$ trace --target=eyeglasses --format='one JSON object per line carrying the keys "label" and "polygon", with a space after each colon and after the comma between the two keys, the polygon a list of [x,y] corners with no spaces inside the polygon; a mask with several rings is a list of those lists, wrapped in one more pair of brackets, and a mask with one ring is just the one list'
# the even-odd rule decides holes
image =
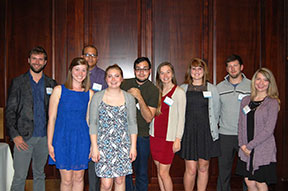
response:
{"label": "eyeglasses", "polygon": [[151,69],[147,68],[135,68],[136,73],[137,72],[142,72],[140,71],[147,72]]}
{"label": "eyeglasses", "polygon": [[95,54],[91,54],[87,53],[83,55],[86,57],[91,57],[96,58],[98,56]]}

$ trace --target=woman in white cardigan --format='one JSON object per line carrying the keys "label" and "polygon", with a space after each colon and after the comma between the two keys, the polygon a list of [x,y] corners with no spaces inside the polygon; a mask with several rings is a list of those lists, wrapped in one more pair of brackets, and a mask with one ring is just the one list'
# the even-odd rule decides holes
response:
{"label": "woman in white cardigan", "polygon": [[180,150],[182,134],[183,134],[185,116],[186,98],[184,90],[178,86],[176,81],[174,69],[173,65],[167,62],[164,62],[159,65],[157,69],[156,82],[156,86],[160,89],[159,101],[159,105],[157,109],[157,116],[153,120],[150,125],[150,145],[152,157],[157,167],[158,179],[161,191],[172,191],[173,187],[172,180],[169,174],[170,167],[174,157],[175,153]]}

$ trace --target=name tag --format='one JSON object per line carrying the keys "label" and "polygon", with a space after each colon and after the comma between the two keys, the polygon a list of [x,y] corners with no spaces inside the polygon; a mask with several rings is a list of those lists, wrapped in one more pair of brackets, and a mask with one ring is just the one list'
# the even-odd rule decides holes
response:
{"label": "name tag", "polygon": [[97,83],[93,83],[92,90],[97,91],[101,91],[102,89],[102,85]]}
{"label": "name tag", "polygon": [[212,95],[211,91],[203,91],[203,94],[204,98],[211,98],[212,96]]}
{"label": "name tag", "polygon": [[247,114],[252,110],[250,108],[247,104],[243,109],[243,113],[246,115]]}
{"label": "name tag", "polygon": [[166,97],[164,101],[164,103],[165,103],[170,106],[172,106],[173,102],[174,102],[171,98],[167,97]]}
{"label": "name tag", "polygon": [[49,87],[46,87],[46,93],[47,95],[51,95],[53,91],[53,88]]}
{"label": "name tag", "polygon": [[138,102],[136,105],[136,107],[139,111],[140,110],[140,106]]}
{"label": "name tag", "polygon": [[242,101],[242,99],[246,96],[248,95],[243,94],[239,94],[238,97],[238,101]]}

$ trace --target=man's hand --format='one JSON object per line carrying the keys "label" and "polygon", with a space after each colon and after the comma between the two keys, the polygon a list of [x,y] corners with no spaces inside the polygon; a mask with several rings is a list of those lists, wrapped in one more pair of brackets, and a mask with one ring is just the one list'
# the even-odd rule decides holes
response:
{"label": "man's hand", "polygon": [[13,142],[14,142],[16,147],[19,151],[23,150],[24,151],[28,150],[28,146],[26,142],[23,140],[22,136],[17,136],[13,138]]}
{"label": "man's hand", "polygon": [[142,96],[140,90],[137,88],[131,88],[128,90],[128,94],[129,93],[133,96],[138,100],[142,98]]}

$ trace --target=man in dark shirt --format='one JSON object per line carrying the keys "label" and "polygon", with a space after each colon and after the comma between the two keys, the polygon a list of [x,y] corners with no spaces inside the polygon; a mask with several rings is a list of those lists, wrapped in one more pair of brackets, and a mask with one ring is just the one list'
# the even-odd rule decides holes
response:
{"label": "man in dark shirt", "polygon": [[15,144],[14,149],[14,169],[15,171],[11,188],[14,191],[24,191],[26,179],[31,159],[32,160],[33,180],[34,178],[33,186],[33,190],[38,191],[45,191],[45,178],[44,167],[46,163],[48,155],[47,138],[48,105],[50,96],[55,85],[56,85],[56,81],[44,75],[43,71],[47,63],[47,52],[41,47],[34,47],[29,54],[28,61],[30,68],[28,72],[13,79],[9,89],[7,102],[5,111],[6,125],[9,135]]}
{"label": "man in dark shirt", "polygon": [[[105,80],[105,71],[100,68],[97,66],[98,58],[98,51],[96,47],[92,45],[86,45],[82,50],[82,57],[88,62],[89,68],[90,79],[91,85],[91,89],[95,92],[97,92],[107,88],[107,84]],[[95,163],[91,160],[88,165],[88,173],[89,187],[89,191],[100,191],[100,178],[96,176],[95,169]]]}
{"label": "man in dark shirt", "polygon": [[[122,89],[127,91],[134,96],[136,100],[137,114],[138,135],[137,140],[137,157],[133,164],[135,172],[136,178],[136,191],[148,191],[148,161],[150,152],[149,131],[149,125],[155,115],[158,104],[159,96],[159,91],[157,87],[148,79],[150,75],[151,71],[151,63],[149,59],[145,57],[140,57],[135,60],[134,64],[134,68],[135,78],[130,79],[126,79],[122,82],[121,87]],[[129,174],[126,178],[126,191],[133,191],[133,187],[132,176]]]}
{"label": "man in dark shirt", "polygon": [[98,51],[96,47],[92,45],[86,45],[82,50],[82,57],[88,62],[89,66],[89,71],[90,77],[91,87],[95,92],[100,91],[107,88],[107,84],[105,80],[105,71],[100,68],[97,66],[98,58]]}

